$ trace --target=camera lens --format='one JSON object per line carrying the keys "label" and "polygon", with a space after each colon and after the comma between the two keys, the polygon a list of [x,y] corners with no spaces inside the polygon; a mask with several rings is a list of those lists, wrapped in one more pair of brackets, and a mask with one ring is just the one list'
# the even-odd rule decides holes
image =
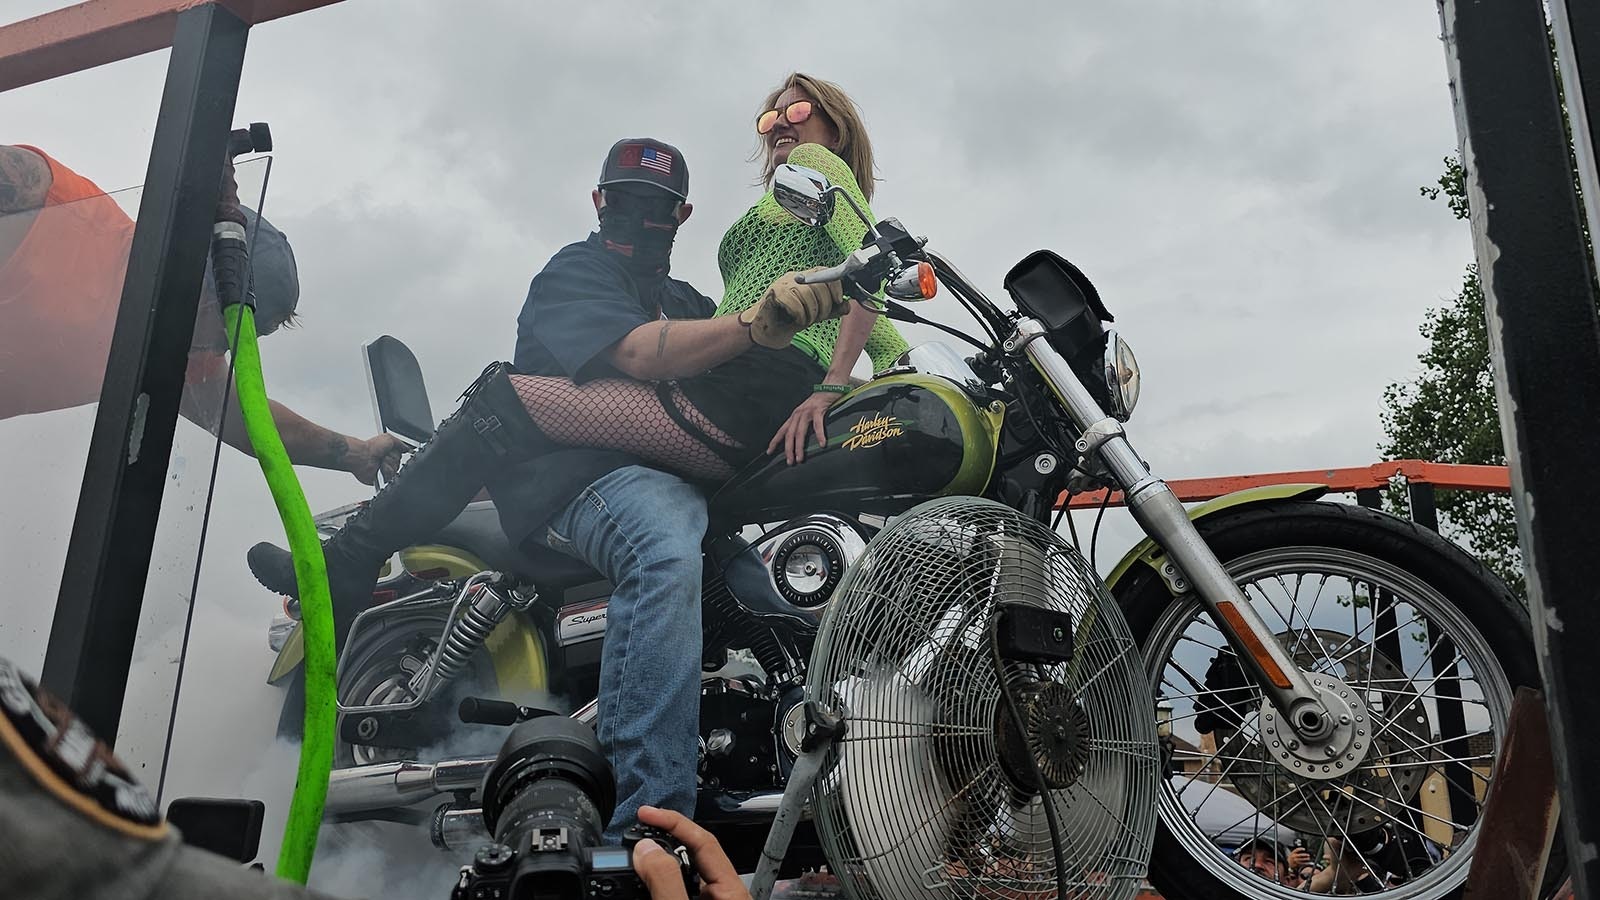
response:
{"label": "camera lens", "polygon": [[482,796],[485,824],[498,841],[520,851],[529,848],[528,840],[513,840],[536,827],[567,827],[574,832],[572,839],[583,838],[586,846],[593,846],[615,807],[615,784],[597,739],[589,726],[567,717],[545,716],[517,725],[509,735],[485,780]]}

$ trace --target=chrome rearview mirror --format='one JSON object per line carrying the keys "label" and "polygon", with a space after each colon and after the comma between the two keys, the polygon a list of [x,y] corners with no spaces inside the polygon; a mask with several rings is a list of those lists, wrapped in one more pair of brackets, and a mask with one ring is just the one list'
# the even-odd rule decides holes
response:
{"label": "chrome rearview mirror", "polygon": [[781,207],[809,226],[816,227],[826,225],[832,217],[835,199],[831,184],[825,176],[813,169],[785,163],[777,167],[774,173],[773,186],[774,197]]}

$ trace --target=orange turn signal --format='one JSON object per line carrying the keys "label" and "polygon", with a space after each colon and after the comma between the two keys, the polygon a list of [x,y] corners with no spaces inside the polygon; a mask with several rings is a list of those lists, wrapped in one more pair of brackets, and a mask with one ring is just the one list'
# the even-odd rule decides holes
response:
{"label": "orange turn signal", "polygon": [[938,284],[933,267],[930,262],[922,261],[917,264],[918,276],[918,283],[921,297],[928,300],[937,294]]}

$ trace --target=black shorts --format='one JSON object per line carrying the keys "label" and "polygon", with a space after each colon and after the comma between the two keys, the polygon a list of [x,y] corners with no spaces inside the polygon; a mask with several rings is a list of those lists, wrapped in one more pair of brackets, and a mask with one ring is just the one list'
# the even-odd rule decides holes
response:
{"label": "black shorts", "polygon": [[824,378],[825,372],[806,352],[792,346],[777,350],[757,346],[701,375],[675,381],[686,400],[717,427],[741,446],[732,449],[702,433],[678,413],[670,395],[673,383],[662,383],[659,391],[665,409],[688,431],[700,438],[735,469],[764,453],[769,442],[797,406],[814,392],[812,388]]}

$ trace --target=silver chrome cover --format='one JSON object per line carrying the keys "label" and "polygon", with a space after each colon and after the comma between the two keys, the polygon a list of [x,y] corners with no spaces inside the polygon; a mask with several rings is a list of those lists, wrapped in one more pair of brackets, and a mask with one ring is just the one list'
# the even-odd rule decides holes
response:
{"label": "silver chrome cover", "polygon": [[756,544],[756,549],[786,612],[816,621],[844,573],[864,552],[867,543],[853,522],[838,516],[818,514],[789,521]]}
{"label": "silver chrome cover", "polygon": [[575,643],[591,640],[603,636],[606,629],[608,597],[563,606],[557,613],[556,622],[556,637],[558,645],[565,647]]}

